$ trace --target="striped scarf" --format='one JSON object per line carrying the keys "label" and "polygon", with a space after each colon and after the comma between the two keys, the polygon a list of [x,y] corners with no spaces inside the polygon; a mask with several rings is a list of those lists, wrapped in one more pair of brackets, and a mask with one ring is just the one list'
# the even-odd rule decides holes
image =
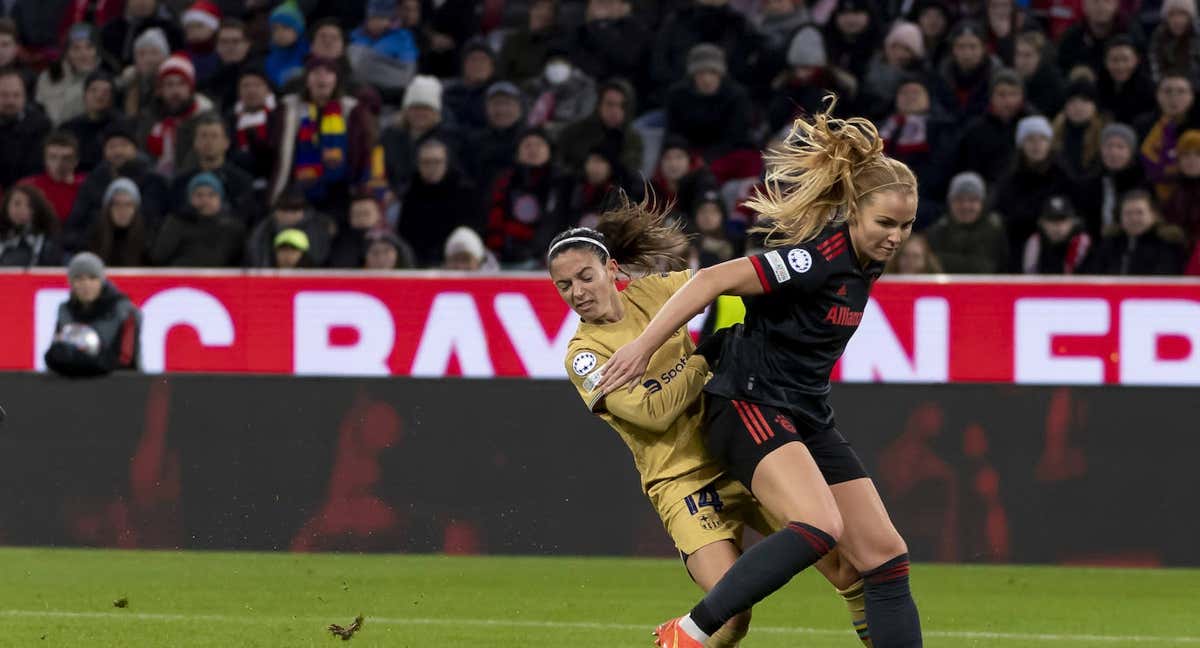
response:
{"label": "striped scarf", "polygon": [[146,150],[156,161],[156,170],[167,175],[172,175],[174,171],[174,158],[177,145],[176,136],[179,125],[196,115],[200,110],[200,103],[193,97],[190,104],[180,115],[167,115],[153,125],[147,137]]}
{"label": "striped scarf", "polygon": [[347,173],[348,145],[347,126],[341,103],[333,99],[319,111],[314,104],[305,104],[306,112],[302,115],[297,134],[297,143],[292,177],[304,188],[309,199],[319,201],[324,198],[330,185],[346,179]]}
{"label": "striped scarf", "polygon": [[237,102],[234,109],[236,132],[237,148],[244,151],[249,149],[252,142],[266,142],[268,138],[268,122],[270,114],[276,107],[275,99],[273,94],[269,94],[264,107],[257,110],[247,110],[241,100]]}

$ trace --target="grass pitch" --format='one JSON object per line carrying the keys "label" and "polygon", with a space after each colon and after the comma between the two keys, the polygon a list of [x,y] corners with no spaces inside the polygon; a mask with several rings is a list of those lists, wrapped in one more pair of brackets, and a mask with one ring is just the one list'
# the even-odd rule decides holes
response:
{"label": "grass pitch", "polygon": [[[654,625],[691,607],[699,593],[675,560],[283,554],[4,549],[0,551],[0,646],[177,647],[306,647],[310,646],[503,647],[646,648]],[[916,565],[912,576],[921,611],[927,646],[1033,647],[1068,646],[1200,646],[1200,570],[1130,570]],[[744,647],[857,647],[843,604],[818,575],[806,573],[755,609],[754,625]],[[348,627],[359,613],[365,615],[365,626],[346,644],[325,629],[332,622]]]}

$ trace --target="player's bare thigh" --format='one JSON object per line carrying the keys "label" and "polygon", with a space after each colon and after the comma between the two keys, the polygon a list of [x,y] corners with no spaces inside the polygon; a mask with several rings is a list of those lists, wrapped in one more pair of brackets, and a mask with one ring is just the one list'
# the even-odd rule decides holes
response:
{"label": "player's bare thigh", "polygon": [[801,522],[817,527],[836,539],[842,532],[843,524],[838,505],[808,449],[801,442],[789,442],[772,451],[758,463],[753,475],[751,487],[752,492],[762,505],[780,520]]}
{"label": "player's bare thigh", "polygon": [[872,480],[868,478],[862,478],[836,484],[830,487],[844,523],[843,533],[837,546],[844,556],[860,571],[868,571],[908,551],[906,544],[894,526]]}

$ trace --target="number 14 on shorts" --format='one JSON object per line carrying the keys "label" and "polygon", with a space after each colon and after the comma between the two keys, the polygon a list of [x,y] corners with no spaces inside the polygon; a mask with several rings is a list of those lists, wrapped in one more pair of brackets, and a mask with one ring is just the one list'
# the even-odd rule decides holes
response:
{"label": "number 14 on shorts", "polygon": [[694,515],[699,512],[699,508],[708,507],[712,508],[714,512],[720,512],[724,506],[715,485],[711,484],[699,490],[695,493],[684,498],[684,501],[688,509],[690,514]]}

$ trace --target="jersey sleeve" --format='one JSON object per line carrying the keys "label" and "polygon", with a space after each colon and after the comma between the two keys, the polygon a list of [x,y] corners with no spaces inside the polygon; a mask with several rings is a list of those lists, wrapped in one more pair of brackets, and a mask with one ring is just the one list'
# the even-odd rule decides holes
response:
{"label": "jersey sleeve", "polygon": [[[826,243],[807,243],[788,248],[773,249],[749,257],[765,293],[786,292],[809,293],[814,292],[823,284],[830,274],[832,259],[837,258],[829,253],[836,251],[831,248],[822,248]],[[840,251],[844,253],[844,246]]]}
{"label": "jersey sleeve", "polygon": [[603,363],[607,361],[609,356],[587,348],[570,348],[565,359],[565,367],[569,378],[590,411],[595,412],[601,400],[601,394],[594,388],[602,376],[601,369]]}
{"label": "jersey sleeve", "polygon": [[620,389],[609,394],[598,405],[615,417],[654,432],[664,432],[698,398],[706,383],[709,371],[707,361],[703,356],[691,355],[686,363],[683,371],[671,381],[664,384],[652,379],[632,391]]}
{"label": "jersey sleeve", "polygon": [[652,300],[660,305],[664,303],[676,292],[691,279],[694,273],[691,269],[683,271],[657,273],[644,277],[638,281],[644,288]]}

